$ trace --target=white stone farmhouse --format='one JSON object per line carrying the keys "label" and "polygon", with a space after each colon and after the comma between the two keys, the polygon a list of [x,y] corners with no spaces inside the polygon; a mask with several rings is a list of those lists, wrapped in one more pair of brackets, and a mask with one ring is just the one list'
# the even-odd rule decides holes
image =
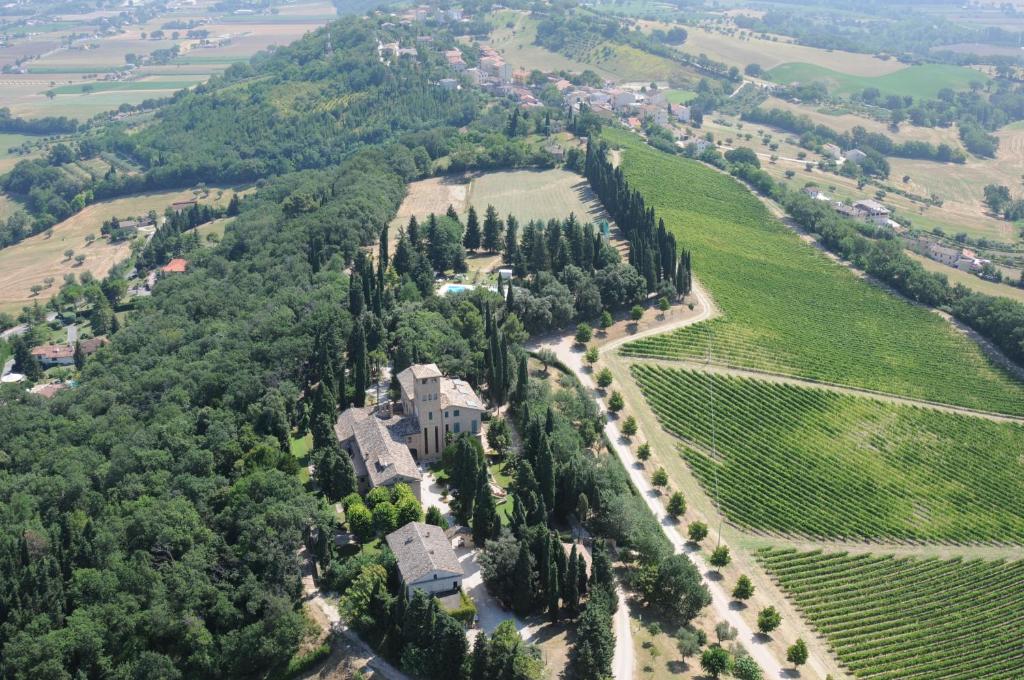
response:
{"label": "white stone farmhouse", "polygon": [[451,541],[440,527],[418,522],[411,522],[386,536],[386,542],[396,558],[397,566],[402,579],[404,592],[407,598],[411,598],[415,590],[422,590],[431,595],[452,592],[459,588],[464,576],[464,572],[452,547]]}

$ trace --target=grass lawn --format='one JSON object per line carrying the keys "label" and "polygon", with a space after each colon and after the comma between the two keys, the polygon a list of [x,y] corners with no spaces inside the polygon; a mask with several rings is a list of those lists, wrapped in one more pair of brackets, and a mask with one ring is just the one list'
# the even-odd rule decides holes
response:
{"label": "grass lawn", "polygon": [[665,94],[667,101],[673,104],[685,104],[694,99],[697,95],[695,91],[686,90],[670,89]]}
{"label": "grass lawn", "polygon": [[884,94],[909,95],[918,98],[934,98],[940,89],[947,88],[966,90],[972,81],[986,82],[987,78],[984,74],[973,69],[943,64],[927,64],[910,66],[895,72],[877,76],[857,76],[844,73],[811,63],[794,62],[782,64],[768,71],[774,81],[779,83],[824,81],[831,92],[841,95],[850,95],[869,87],[876,87]]}
{"label": "grass lawn", "polygon": [[297,475],[304,484],[308,482],[310,478],[308,467],[310,463],[309,458],[309,454],[312,447],[312,434],[308,433],[302,437],[293,437],[290,445],[291,453],[298,461],[300,468]]}
{"label": "grass lawn", "polygon": [[705,360],[711,341],[716,362],[827,381],[940,402],[1016,414],[1024,413],[1024,384],[993,364],[975,343],[959,333],[941,317],[870,284],[815,250],[773,217],[751,191],[733,179],[697,162],[654,150],[626,131],[606,130],[605,137],[624,148],[622,166],[631,184],[692,252],[696,277],[707,287],[723,314],[717,319],[624,345],[623,354]]}

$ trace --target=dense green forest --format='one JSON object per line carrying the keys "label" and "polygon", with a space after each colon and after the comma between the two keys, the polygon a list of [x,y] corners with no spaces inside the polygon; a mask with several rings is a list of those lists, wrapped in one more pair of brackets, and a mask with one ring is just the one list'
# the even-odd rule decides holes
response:
{"label": "dense green forest", "polygon": [[[420,175],[418,145],[386,141],[434,124],[453,111],[471,111],[458,101],[440,102],[412,67],[379,65],[367,25],[349,23],[353,41],[325,56],[323,31],[267,59],[283,72],[333,72],[370,101],[390,91],[390,113],[370,114],[371,104],[360,104],[363,127],[346,118],[357,133],[338,135],[324,155],[308,163],[327,167],[273,177],[243,203],[241,213],[217,249],[191,251],[189,273],[161,282],[83,370],[79,386],[47,402],[11,385],[0,392],[4,415],[0,424],[0,678],[218,678],[259,677],[281,670],[295,651],[306,626],[296,605],[300,589],[297,551],[310,527],[326,525],[332,518],[299,481],[288,445],[290,425],[301,423],[300,395],[324,338],[349,335],[349,278],[341,272],[362,244],[373,241],[398,207],[407,181]],[[211,118],[198,113],[184,159],[166,163],[180,172],[208,152],[212,174],[234,163],[227,153],[248,131],[280,173],[291,169],[295,127],[272,124],[264,131],[243,117]],[[231,88],[226,79],[173,105],[180,114],[239,108],[221,101],[219,87]],[[428,327],[447,337],[459,336],[447,320],[459,315],[408,308],[403,323]],[[418,344],[416,358],[451,366],[460,343]],[[154,128],[170,131],[183,130],[169,111]],[[273,87],[246,93],[254,112]],[[470,366],[476,355],[466,346],[462,349]],[[155,157],[150,177],[162,176]]]}

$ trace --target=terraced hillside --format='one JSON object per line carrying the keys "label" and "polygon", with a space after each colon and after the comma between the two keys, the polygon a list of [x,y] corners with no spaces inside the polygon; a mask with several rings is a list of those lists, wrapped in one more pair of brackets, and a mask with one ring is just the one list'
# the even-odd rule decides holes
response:
{"label": "terraced hillside", "polygon": [[1020,680],[1024,665],[1024,563],[902,558],[764,549],[756,557],[816,629],[824,635],[840,659],[855,677],[876,680]]}
{"label": "terraced hillside", "polygon": [[[1024,426],[860,397],[827,390],[705,372],[665,368],[643,363],[632,366],[633,375],[663,427],[686,441],[680,452],[710,494],[717,483],[722,510],[729,520],[749,529],[828,538],[910,540],[967,543],[981,541],[1024,543]],[[714,422],[707,404],[714,395]],[[712,454],[713,436],[717,458]]]}
{"label": "terraced hillside", "polygon": [[712,339],[714,362],[870,389],[920,399],[1012,414],[1024,414],[1024,383],[991,362],[976,344],[931,310],[913,305],[869,283],[815,251],[770,215],[757,198],[738,182],[695,161],[655,151],[627,132],[611,130],[604,133],[609,141],[625,148],[623,167],[627,177],[686,247],[692,249],[695,271],[724,314],[721,318],[626,344],[621,352],[633,356],[705,359]]}

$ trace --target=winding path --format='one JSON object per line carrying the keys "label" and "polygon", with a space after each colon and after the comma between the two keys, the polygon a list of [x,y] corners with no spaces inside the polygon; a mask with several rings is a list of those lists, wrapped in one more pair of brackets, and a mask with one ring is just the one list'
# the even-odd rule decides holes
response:
{"label": "winding path", "polygon": [[[724,620],[737,629],[741,641],[769,678],[788,677],[780,661],[768,646],[769,640],[757,634],[741,616],[740,611],[730,608],[731,599],[717,577],[717,572],[711,569],[702,556],[689,545],[679,531],[675,520],[665,512],[660,493],[651,486],[620,431],[616,421],[608,420],[604,430],[615,452],[677,553],[686,553],[700,571],[712,597],[712,607],[718,620]],[[606,409],[603,398],[584,369],[581,353],[573,351],[574,339],[571,335],[552,342],[538,341],[529,348],[534,350],[546,347],[554,351],[559,360],[575,373],[581,382],[590,389],[594,399],[602,410]],[[613,350],[621,344],[648,335],[662,333],[706,320],[716,314],[709,298],[701,288],[695,286],[694,292],[701,309],[698,314],[671,322],[657,325],[647,330],[608,343],[601,348],[602,353]],[[628,613],[615,618],[616,646],[613,667],[616,680],[632,677],[634,664],[631,633],[626,637],[629,626]],[[620,594],[620,613],[624,609]]]}
{"label": "winding path", "polygon": [[[620,431],[616,420],[608,420],[604,430],[615,452],[677,553],[686,553],[701,573],[712,598],[712,607],[718,620],[728,621],[740,633],[738,637],[769,678],[787,677],[783,665],[768,646],[769,640],[755,632],[742,617],[739,611],[730,607],[731,598],[722,585],[715,570],[711,569],[704,559],[686,540],[678,530],[676,521],[667,514],[661,500],[661,494],[651,486]],[[582,383],[591,389],[591,393],[600,408],[606,410],[604,400],[584,368],[581,354],[573,350],[574,338],[569,336],[553,343],[541,343],[531,349],[547,347],[554,351],[559,360],[575,373]],[[611,351],[624,342],[631,341],[648,334],[662,333],[706,320],[714,314],[714,309],[703,289],[695,288],[695,295],[702,311],[693,316],[653,327],[649,330],[613,341],[600,348],[602,352]],[[624,623],[618,616],[615,623],[617,641],[613,666],[617,680],[632,676],[632,643],[627,651],[624,644],[619,644],[621,630],[629,625],[627,613]]]}

